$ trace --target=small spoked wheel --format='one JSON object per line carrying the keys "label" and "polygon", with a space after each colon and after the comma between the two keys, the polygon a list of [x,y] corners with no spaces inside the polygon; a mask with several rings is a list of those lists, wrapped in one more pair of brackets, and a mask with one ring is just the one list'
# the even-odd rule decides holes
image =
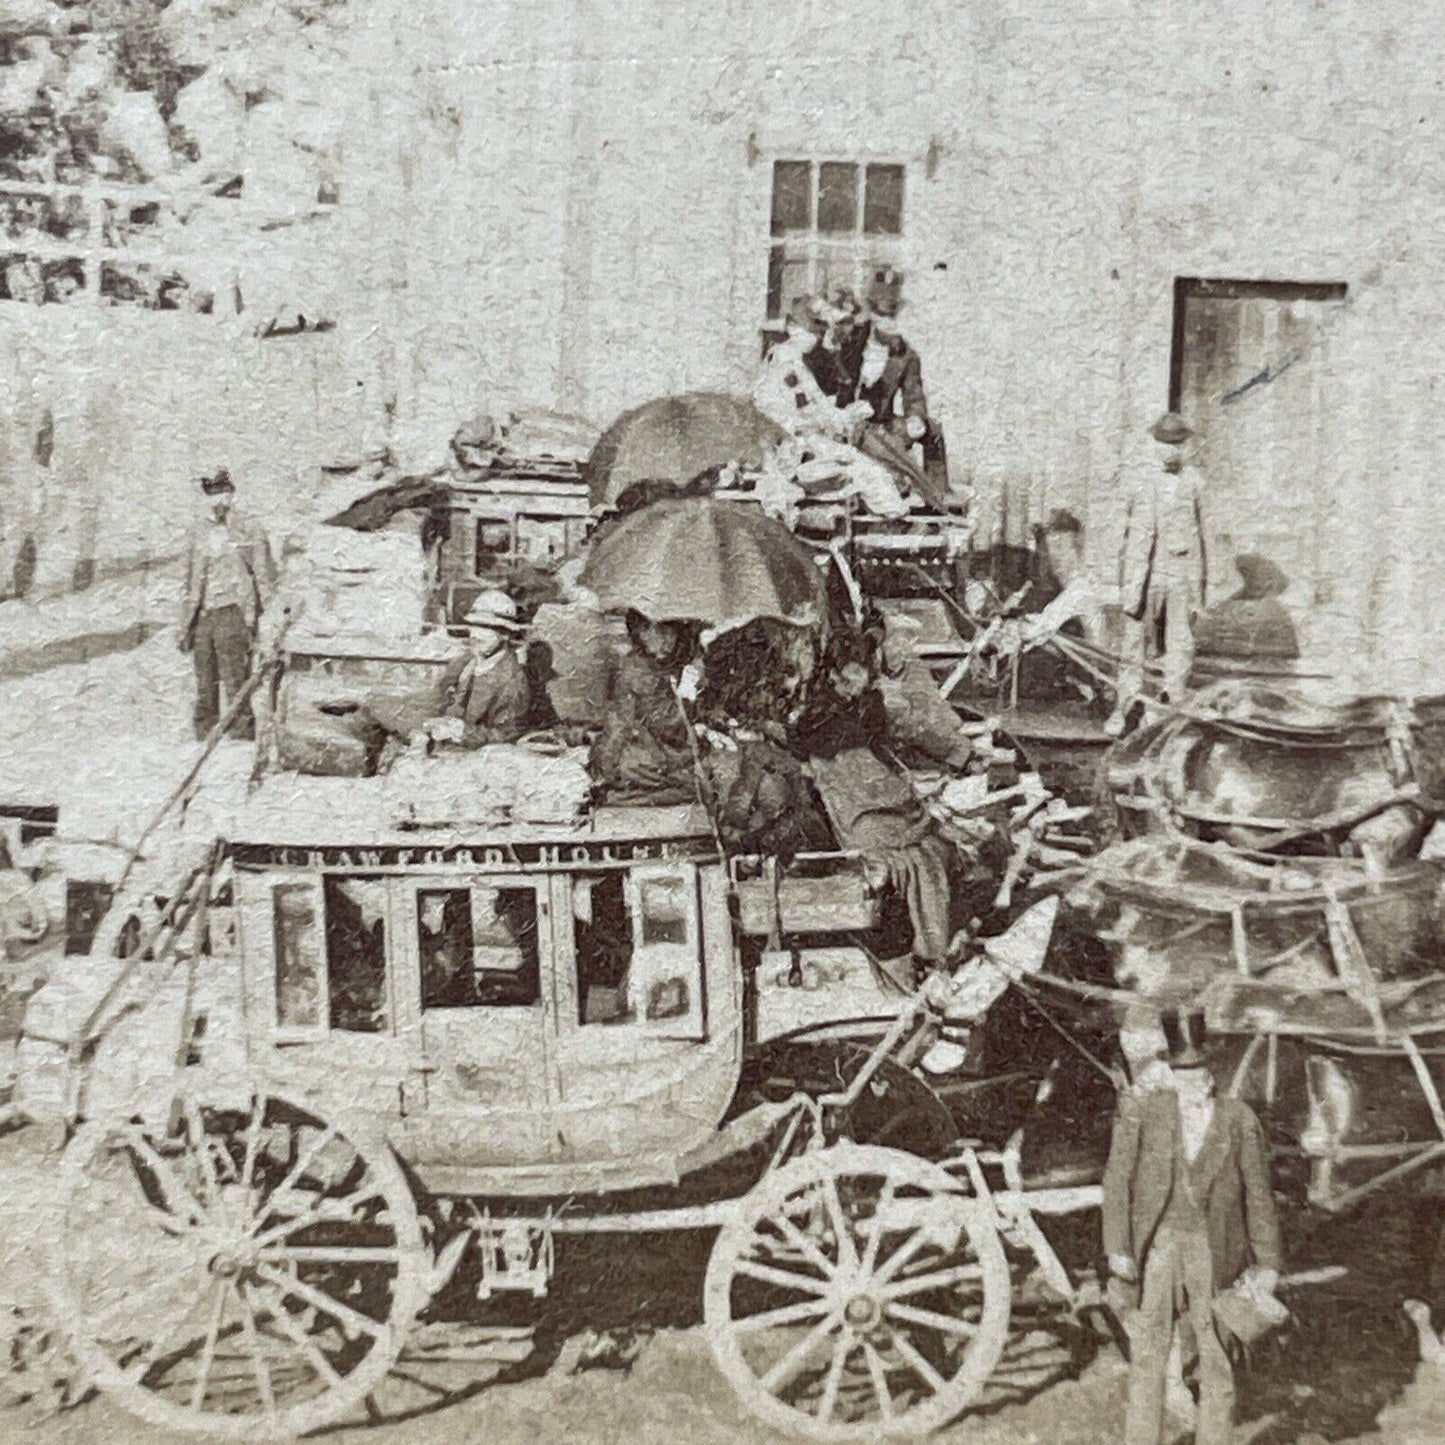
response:
{"label": "small spoked wheel", "polygon": [[391,1369],[424,1296],[428,1265],[415,1204],[404,1174],[385,1146],[360,1139],[282,1099],[258,1093],[244,1109],[213,1108],[190,1099],[177,1105],[175,1127],[94,1121],[78,1130],[61,1161],[64,1221],[51,1274],[52,1301],[93,1384],[133,1414],[159,1427],[248,1441],[288,1439],[335,1421],[365,1397]]}
{"label": "small spoked wheel", "polygon": [[944,1426],[977,1397],[997,1363],[1006,1340],[1010,1303],[1009,1269],[990,1206],[965,1196],[951,1175],[916,1156],[880,1147],[842,1144],[794,1160],[763,1179],[719,1232],[709,1264],[705,1289],[705,1322],[719,1366],[748,1409],[778,1430],[822,1440],[847,1440],[921,1434]]}

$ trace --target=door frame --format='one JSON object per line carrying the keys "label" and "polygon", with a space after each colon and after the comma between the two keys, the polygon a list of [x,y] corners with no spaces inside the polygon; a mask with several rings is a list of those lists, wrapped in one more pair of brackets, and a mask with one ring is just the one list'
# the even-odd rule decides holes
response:
{"label": "door frame", "polygon": [[1259,299],[1280,301],[1341,302],[1348,297],[1347,283],[1319,281],[1300,282],[1259,279],[1254,280],[1179,276],[1174,280],[1171,342],[1167,410],[1177,412],[1181,404],[1185,356],[1187,304],[1192,299]]}

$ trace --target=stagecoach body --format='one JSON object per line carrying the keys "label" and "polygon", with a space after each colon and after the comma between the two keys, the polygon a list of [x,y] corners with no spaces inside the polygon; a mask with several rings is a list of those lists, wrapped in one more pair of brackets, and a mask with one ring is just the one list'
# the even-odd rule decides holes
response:
{"label": "stagecoach body", "polygon": [[[140,883],[119,894],[87,957],[34,996],[20,1047],[17,1108],[35,1122],[65,1123],[46,1290],[87,1378],[137,1416],[161,1428],[238,1440],[285,1439],[341,1421],[389,1374],[429,1299],[458,1280],[483,1304],[504,1290],[546,1294],[558,1242],[570,1234],[713,1230],[702,1310],[719,1367],[748,1407],[779,1431],[832,1440],[911,1436],[946,1424],[978,1396],[1004,1350],[1011,1293],[1003,1237],[1034,1253],[1049,1283],[1072,1300],[1070,1279],[1032,1218],[1092,1206],[1093,1186],[1024,1193],[1017,1152],[989,1156],[955,1140],[936,1158],[911,1153],[907,1127],[892,1147],[853,1142],[847,1124],[871,1103],[885,1125],[925,1086],[909,1071],[937,1021],[924,995],[902,1001],[882,1039],[843,1050],[822,1088],[745,1098],[740,1088],[748,1029],[744,938],[766,911],[728,871],[706,818],[694,809],[606,808],[562,822],[512,820],[483,826],[425,826],[417,803],[400,819],[381,780],[273,776],[165,896]],[[1019,922],[1041,962],[1053,900]]]}
{"label": "stagecoach body", "polygon": [[[736,964],[726,871],[705,820],[694,809],[600,809],[583,824],[537,824],[444,833],[391,828],[383,815],[384,779],[301,779],[272,777],[238,822],[207,906],[208,954],[198,965],[176,970],[131,1013],[119,997],[106,1006],[118,1015],[88,1063],[89,1111],[144,1096],[148,1074],[162,1095],[172,1086],[177,1056],[208,1095],[234,1080],[257,1080],[332,1113],[367,1116],[428,1187],[468,1193],[501,1188],[494,1171],[507,1170],[504,1192],[566,1192],[582,1175],[626,1171],[632,1184],[675,1178],[675,1159],[714,1132],[731,1099],[740,1067],[742,980]],[[58,1015],[93,1000],[82,974],[115,970],[89,959],[32,1006],[25,1049],[67,1032]]]}
{"label": "stagecoach body", "polygon": [[480,589],[497,586],[518,594],[525,602],[564,561],[580,554],[595,521],[585,484],[560,468],[533,472],[523,471],[477,480],[453,480],[449,486],[446,535],[439,552],[439,577],[442,605],[448,620],[458,622]]}

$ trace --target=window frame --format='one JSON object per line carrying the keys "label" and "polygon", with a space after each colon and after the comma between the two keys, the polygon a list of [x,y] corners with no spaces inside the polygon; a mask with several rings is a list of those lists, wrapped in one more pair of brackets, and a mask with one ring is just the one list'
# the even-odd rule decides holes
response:
{"label": "window frame", "polygon": [[[783,284],[779,286],[777,312],[771,310],[773,255],[779,252],[784,258],[802,251],[807,259],[807,295],[817,292],[820,261],[826,253],[852,255],[855,288],[860,291],[866,283],[865,273],[872,264],[899,264],[907,237],[907,214],[913,165],[909,157],[896,151],[858,152],[809,152],[800,148],[771,152],[766,163],[767,204],[764,211],[767,236],[762,332],[766,341],[782,332],[788,301]],[[850,232],[822,232],[817,224],[822,167],[841,164],[854,166],[858,173],[855,201],[855,226]],[[791,163],[809,165],[809,227],[772,231],[772,218],[778,165]],[[867,173],[870,167],[891,167],[900,171],[899,227],[896,232],[867,232],[864,228],[867,198]]]}
{"label": "window frame", "polygon": [[[629,1021],[605,1026],[620,1033],[630,1027],[650,1037],[699,1042],[707,1040],[706,958],[699,869],[695,863],[658,863],[633,865],[627,872],[623,893],[629,911],[633,937],[633,950],[629,971],[636,969],[641,959],[680,955],[690,989],[686,1014],[650,1020],[644,1014]],[[644,942],[645,918],[642,904],[643,892],[649,883],[663,880],[681,880],[684,890],[686,938],[683,943]]]}
{"label": "window frame", "polygon": [[[544,934],[550,895],[545,883],[534,875],[503,876],[484,875],[442,879],[408,880],[409,909],[411,924],[408,949],[412,956],[417,1017],[422,1020],[429,1016],[472,1015],[480,1010],[488,1013],[519,1014],[545,1007],[546,998],[547,939]],[[475,949],[474,900],[477,891],[497,893],[508,891],[526,892],[532,895],[535,963],[535,994],[525,1002],[445,1004],[427,1005],[422,968],[421,928],[422,924],[422,896],[428,894],[465,893],[468,900],[468,922],[472,932],[472,944]]]}

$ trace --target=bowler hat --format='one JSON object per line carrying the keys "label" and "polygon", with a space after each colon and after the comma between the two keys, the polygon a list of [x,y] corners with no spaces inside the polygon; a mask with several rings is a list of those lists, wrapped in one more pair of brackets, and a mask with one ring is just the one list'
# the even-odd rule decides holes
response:
{"label": "bowler hat", "polygon": [[1204,1010],[1171,1010],[1162,1016],[1161,1023],[1166,1042],[1170,1067],[1175,1070],[1207,1067],[1209,1061],[1206,1049],[1206,1033]]}
{"label": "bowler hat", "polygon": [[202,491],[207,497],[236,491],[228,469],[223,467],[213,473],[199,478],[199,483]]}
{"label": "bowler hat", "polygon": [[508,594],[498,589],[487,589],[478,595],[462,619],[463,625],[515,633],[523,630],[517,616],[517,604]]}
{"label": "bowler hat", "polygon": [[1179,445],[1193,435],[1193,431],[1178,413],[1170,411],[1162,414],[1151,429],[1151,435],[1156,441],[1170,445]]}

